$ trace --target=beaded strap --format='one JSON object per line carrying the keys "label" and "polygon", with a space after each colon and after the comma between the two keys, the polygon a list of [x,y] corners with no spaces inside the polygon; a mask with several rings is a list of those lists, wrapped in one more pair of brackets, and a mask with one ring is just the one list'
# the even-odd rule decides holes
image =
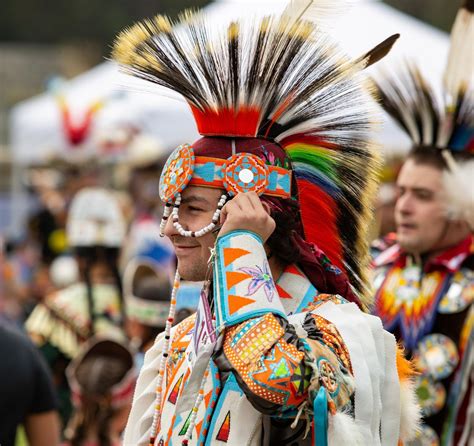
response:
{"label": "beaded strap", "polygon": [[179,217],[178,213],[181,202],[181,196],[178,192],[175,201],[173,205],[172,216],[173,225],[180,234],[185,237],[200,237],[212,231],[216,226],[219,221],[219,219],[222,209],[228,199],[226,194],[221,195],[221,197],[218,203],[216,211],[214,213],[210,224],[197,231],[193,231],[185,230],[179,222]]}
{"label": "beaded strap", "polygon": [[169,314],[166,322],[164,340],[163,350],[160,363],[157,387],[156,386],[155,409],[152,422],[150,439],[148,445],[153,446],[158,432],[158,427],[161,420],[161,410],[162,390],[164,373],[169,356],[170,346],[170,334],[172,325],[174,321],[176,305],[176,297],[180,283],[180,279],[178,271],[176,271],[171,298]]}
{"label": "beaded strap", "polygon": [[162,218],[160,224],[160,237],[164,237],[164,230],[171,212],[172,205],[170,203],[166,203],[165,206]]}
{"label": "beaded strap", "polygon": [[199,407],[204,398],[204,387],[208,376],[210,371],[210,365],[208,365],[202,379],[198,394],[193,407],[192,412],[188,426],[185,433],[184,438],[182,441],[182,446],[188,446],[188,444],[192,434],[192,432],[195,426],[197,414]]}

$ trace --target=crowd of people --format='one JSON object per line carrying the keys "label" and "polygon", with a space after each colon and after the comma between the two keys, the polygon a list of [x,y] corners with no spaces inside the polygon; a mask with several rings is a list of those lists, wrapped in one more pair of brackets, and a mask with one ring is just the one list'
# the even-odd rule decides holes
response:
{"label": "crowd of people", "polygon": [[[16,437],[26,436],[28,444],[50,446],[63,440],[70,445],[109,445],[118,444],[128,416],[135,380],[145,352],[164,328],[169,308],[169,299],[176,262],[171,243],[159,237],[158,215],[161,208],[157,194],[152,193],[163,164],[161,147],[151,152],[147,143],[147,156],[129,154],[126,161],[128,169],[128,187],[113,188],[104,179],[108,176],[87,164],[68,164],[62,160],[60,170],[56,165],[36,167],[27,172],[32,201],[38,202],[29,218],[24,239],[5,241],[2,247],[1,343],[4,359],[2,366],[0,444],[14,445]],[[196,306],[200,288],[190,284],[182,290],[182,302],[177,320],[188,317]],[[122,393],[125,384],[129,386],[126,398]],[[117,403],[112,395],[119,389]]]}
{"label": "crowd of people", "polygon": [[[233,22],[210,33],[210,24],[198,13],[184,14],[175,25],[164,15],[137,24],[118,35],[112,55],[125,72],[180,94],[191,108],[201,139],[174,149],[136,142],[123,162],[128,180],[119,187],[94,163],[66,162],[31,169],[25,181],[36,204],[21,239],[2,240],[0,323],[0,445],[29,446],[299,445],[470,446],[474,440],[474,185],[474,107],[472,54],[463,42],[474,33],[474,4],[467,0],[456,17],[440,101],[418,67],[409,63],[367,80],[363,69],[384,59],[399,36],[391,36],[359,58],[348,61],[306,17],[305,6],[293,1],[279,16]],[[378,152],[373,143],[374,97],[412,140],[412,149],[404,159],[397,158],[390,181],[375,197],[379,177]],[[375,224],[371,212],[378,206]]]}

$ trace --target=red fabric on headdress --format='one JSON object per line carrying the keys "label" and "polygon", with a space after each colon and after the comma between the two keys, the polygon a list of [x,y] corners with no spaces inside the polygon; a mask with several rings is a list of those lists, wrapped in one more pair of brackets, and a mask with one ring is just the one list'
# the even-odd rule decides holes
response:
{"label": "red fabric on headdress", "polygon": [[[300,214],[293,216],[298,220],[296,231],[293,235],[293,243],[300,253],[299,265],[313,285],[321,292],[340,295],[349,301],[361,305],[360,301],[354,293],[344,272],[330,263],[325,254],[318,247],[306,241]],[[288,157],[284,149],[276,143],[262,138],[240,138],[204,137],[191,144],[196,156],[202,156],[226,159],[232,155],[232,141],[234,141],[236,153],[246,152],[254,154],[274,165],[278,158],[282,166],[289,162]],[[273,209],[289,214],[293,212],[285,200],[274,197],[261,196],[263,200],[274,204]],[[293,178],[292,195],[296,195],[297,182]]]}
{"label": "red fabric on headdress", "polygon": [[209,109],[201,110],[191,105],[191,109],[200,134],[203,135],[216,135],[220,136],[225,135],[241,137],[253,137],[256,135],[261,118],[261,110],[257,107],[251,107],[241,106],[237,109],[223,107],[217,110]]}
{"label": "red fabric on headdress", "polygon": [[322,292],[330,294],[337,294],[352,302],[356,303],[361,309],[362,307],[360,300],[355,294],[345,273],[330,263],[325,263],[329,260],[323,252],[316,246],[304,240],[300,235],[295,233],[294,238],[294,242],[300,251],[301,257],[299,264],[303,271],[314,286]]}
{"label": "red fabric on headdress", "polygon": [[212,157],[226,159],[232,156],[232,141],[234,141],[236,154],[245,152],[254,154],[266,161],[269,155],[279,159],[282,164],[289,159],[284,149],[276,143],[265,139],[255,138],[235,138],[213,137],[202,137],[193,143],[192,147],[196,156]]}

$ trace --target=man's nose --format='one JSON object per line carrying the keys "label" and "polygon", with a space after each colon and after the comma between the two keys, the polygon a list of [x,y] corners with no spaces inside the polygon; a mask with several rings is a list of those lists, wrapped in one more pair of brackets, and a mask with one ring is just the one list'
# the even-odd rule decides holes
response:
{"label": "man's nose", "polygon": [[410,194],[407,193],[398,198],[396,205],[396,210],[402,213],[403,214],[409,214],[413,212],[413,202],[412,198]]}
{"label": "man's nose", "polygon": [[[180,233],[175,227],[173,223],[173,217],[171,213],[170,214],[167,220],[164,230],[164,235],[170,238],[177,235],[181,235]],[[181,217],[177,216],[179,217],[178,221],[181,226],[184,230],[188,230],[189,227],[188,222],[186,218]]]}
{"label": "man's nose", "polygon": [[169,238],[173,237],[171,236],[179,235],[179,233],[173,224],[173,218],[171,214],[170,214],[166,222],[166,224],[164,230],[164,235],[168,237]]}

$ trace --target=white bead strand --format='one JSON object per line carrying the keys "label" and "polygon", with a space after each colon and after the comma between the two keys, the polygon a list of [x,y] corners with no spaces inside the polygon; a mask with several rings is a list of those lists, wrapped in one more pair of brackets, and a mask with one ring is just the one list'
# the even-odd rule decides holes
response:
{"label": "white bead strand", "polygon": [[165,206],[160,224],[160,234],[159,232],[160,237],[164,237],[164,230],[167,223],[167,221],[171,213],[172,205],[168,203],[166,203]]}
{"label": "white bead strand", "polygon": [[187,429],[183,440],[182,441],[182,446],[188,446],[194,427],[195,427],[197,414],[199,407],[204,398],[204,387],[210,371],[210,364],[206,369],[200,385],[198,395],[193,406],[192,411]]}
{"label": "white bead strand", "polygon": [[220,213],[228,198],[226,194],[221,195],[221,197],[218,203],[216,211],[214,213],[210,224],[197,231],[193,231],[185,230],[179,222],[179,217],[178,213],[181,202],[181,195],[177,194],[175,202],[173,206],[172,215],[172,220],[173,224],[176,229],[180,234],[185,237],[200,237],[212,231],[216,226],[219,221]]}
{"label": "white bead strand", "polygon": [[174,321],[176,306],[176,298],[180,283],[180,277],[178,271],[176,271],[171,297],[169,314],[166,322],[165,329],[163,349],[162,356],[161,356],[155,400],[155,408],[152,423],[149,444],[153,446],[157,435],[161,417],[162,407],[163,382],[166,366],[169,359],[169,355],[171,342],[170,337],[171,328]]}

